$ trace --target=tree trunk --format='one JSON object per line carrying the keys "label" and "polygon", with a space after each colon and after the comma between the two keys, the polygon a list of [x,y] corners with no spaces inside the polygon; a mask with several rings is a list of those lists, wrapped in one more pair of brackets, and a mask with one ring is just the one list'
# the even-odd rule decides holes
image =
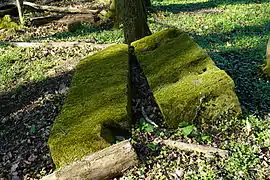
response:
{"label": "tree trunk", "polygon": [[151,5],[151,0],[143,0],[144,4],[146,8],[147,9],[151,8],[152,4]]}
{"label": "tree trunk", "polygon": [[145,6],[143,0],[119,0],[119,6],[121,17],[121,21],[123,24],[124,31],[125,41],[127,44],[131,44],[131,42],[135,41],[149,35],[151,35],[151,32],[147,24],[147,16]]}

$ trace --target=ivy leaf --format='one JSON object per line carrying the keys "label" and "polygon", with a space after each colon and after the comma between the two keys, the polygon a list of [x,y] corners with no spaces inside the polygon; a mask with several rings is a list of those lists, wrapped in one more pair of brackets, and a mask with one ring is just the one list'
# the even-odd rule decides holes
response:
{"label": "ivy leaf", "polygon": [[180,128],[185,127],[186,127],[190,124],[189,123],[185,122],[180,122],[179,125]]}
{"label": "ivy leaf", "polygon": [[211,142],[209,141],[211,141],[211,137],[206,135],[204,135],[201,137],[203,141]]}
{"label": "ivy leaf", "polygon": [[152,143],[148,143],[150,144],[147,144],[147,147],[153,151],[157,150],[156,149],[156,144]]}
{"label": "ivy leaf", "polygon": [[195,127],[192,125],[186,127],[182,130],[182,134],[185,136],[186,136],[190,135],[193,130]]}
{"label": "ivy leaf", "polygon": [[161,136],[165,136],[164,132],[158,132],[158,134],[156,135],[163,137]]}
{"label": "ivy leaf", "polygon": [[146,124],[144,128],[143,128],[146,133],[150,133],[153,132],[154,128],[152,125],[148,124],[147,125]]}
{"label": "ivy leaf", "polygon": [[31,133],[35,133],[36,131],[36,126],[34,125],[32,125],[30,131]]}

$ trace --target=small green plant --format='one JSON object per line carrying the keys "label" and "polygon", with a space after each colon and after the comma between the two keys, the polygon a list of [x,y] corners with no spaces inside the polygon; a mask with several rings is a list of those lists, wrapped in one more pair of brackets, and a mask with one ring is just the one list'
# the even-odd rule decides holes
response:
{"label": "small green plant", "polygon": [[181,130],[182,134],[186,137],[189,136],[196,127],[194,125],[190,125],[185,127]]}
{"label": "small green plant", "polygon": [[145,119],[141,118],[140,121],[141,130],[146,133],[150,133],[154,131],[154,129],[153,125],[150,124],[145,121]]}
{"label": "small green plant", "polygon": [[157,144],[155,143],[149,143],[148,142],[147,147],[153,151],[157,151],[158,149]]}
{"label": "small green plant", "polygon": [[8,29],[15,30],[19,28],[20,26],[11,19],[10,15],[5,15],[0,21],[0,29]]}

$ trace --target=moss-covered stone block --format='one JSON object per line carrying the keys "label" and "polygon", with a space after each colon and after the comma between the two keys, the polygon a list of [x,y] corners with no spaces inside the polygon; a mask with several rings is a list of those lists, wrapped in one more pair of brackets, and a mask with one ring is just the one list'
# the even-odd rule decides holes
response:
{"label": "moss-covered stone block", "polygon": [[[216,67],[214,63],[206,53],[188,36],[182,32],[176,29],[168,29],[144,38],[133,43],[137,56],[152,88],[157,101],[160,106],[166,121],[169,127],[177,127],[180,121],[194,121],[199,119],[201,123],[210,123],[228,112],[234,115],[240,114],[241,111],[237,96],[234,92],[234,84],[231,78],[223,71]],[[56,119],[48,142],[54,162],[58,168],[91,153],[107,147],[113,141],[114,135],[107,126],[108,126],[116,132],[122,131],[117,129],[123,122],[127,122],[127,115],[126,108],[127,100],[126,93],[128,61],[127,45],[115,45],[100,52],[81,61],[77,67],[68,96],[64,105],[61,113]]]}
{"label": "moss-covered stone block", "polygon": [[176,128],[181,121],[196,123],[210,123],[218,118],[237,116],[242,113],[239,102],[234,90],[234,82],[226,73],[218,68],[211,59],[194,41],[194,40],[184,33],[176,29],[169,29],[157,33],[137,41],[133,43],[137,52],[137,55],[144,72],[148,79],[149,83],[153,90],[157,101],[163,113],[165,120],[169,127]]}
{"label": "moss-covered stone block", "polygon": [[105,127],[110,123],[113,124],[127,120],[126,105],[127,64],[127,45],[116,45],[81,61],[77,67],[66,101],[59,116],[55,120],[51,134],[48,142],[53,160],[56,166],[60,167],[69,163],[76,159],[79,159],[88,154],[99,150],[109,146],[112,141],[108,131]]}

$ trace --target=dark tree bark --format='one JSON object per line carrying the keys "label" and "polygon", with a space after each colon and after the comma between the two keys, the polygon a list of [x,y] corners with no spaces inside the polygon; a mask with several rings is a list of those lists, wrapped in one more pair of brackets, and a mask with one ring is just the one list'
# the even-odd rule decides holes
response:
{"label": "dark tree bark", "polygon": [[127,44],[131,44],[131,42],[135,41],[151,34],[151,32],[147,24],[147,19],[146,8],[144,4],[143,0],[119,0],[119,8],[121,12],[121,22],[123,23],[123,27],[124,31],[125,41]]}
{"label": "dark tree bark", "polygon": [[147,9],[151,8],[152,4],[151,5],[151,0],[143,0],[144,4],[146,8]]}

